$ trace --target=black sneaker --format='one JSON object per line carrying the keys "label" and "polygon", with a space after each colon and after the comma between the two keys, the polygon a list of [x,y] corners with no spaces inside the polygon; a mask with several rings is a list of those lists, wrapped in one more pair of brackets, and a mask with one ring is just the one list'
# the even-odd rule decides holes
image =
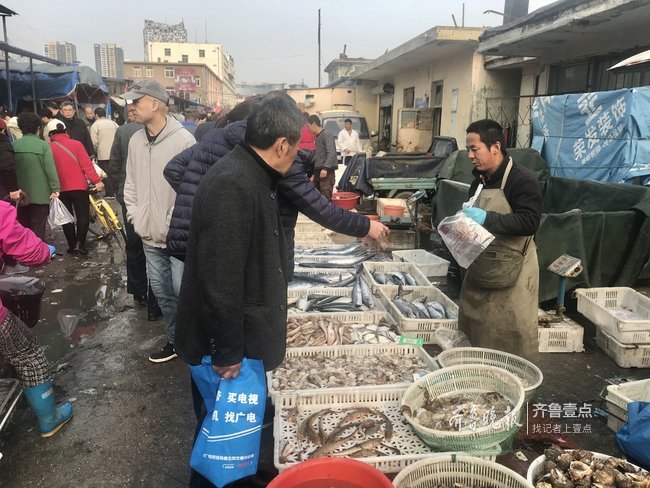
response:
{"label": "black sneaker", "polygon": [[161,363],[169,361],[173,359],[177,358],[177,354],[176,354],[174,349],[174,345],[168,342],[161,350],[150,355],[148,359],[154,363]]}

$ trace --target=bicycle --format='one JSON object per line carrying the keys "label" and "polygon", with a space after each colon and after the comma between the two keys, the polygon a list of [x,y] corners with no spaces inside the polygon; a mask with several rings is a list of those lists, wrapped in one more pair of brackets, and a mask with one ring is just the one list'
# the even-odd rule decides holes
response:
{"label": "bicycle", "polygon": [[126,251],[126,234],[122,225],[117,216],[106,200],[100,198],[96,198],[92,195],[97,193],[96,189],[92,188],[89,192],[90,214],[90,226],[89,230],[100,239],[105,239],[109,242],[115,242],[120,249],[124,252]]}

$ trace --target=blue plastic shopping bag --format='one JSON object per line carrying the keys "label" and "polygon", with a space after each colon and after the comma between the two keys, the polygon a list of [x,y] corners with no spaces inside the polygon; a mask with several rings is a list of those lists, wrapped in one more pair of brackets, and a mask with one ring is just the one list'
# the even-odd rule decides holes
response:
{"label": "blue plastic shopping bag", "polygon": [[625,454],[629,461],[647,470],[650,470],[650,402],[631,402],[627,404],[628,414],[628,420],[621,428],[616,435],[617,447]]}
{"label": "blue plastic shopping bag", "polygon": [[193,379],[202,395],[206,406],[207,414],[195,442],[190,459],[190,466],[216,486],[220,487],[256,473],[260,448],[261,432],[266,402],[266,382],[262,361],[244,358],[240,372],[236,379],[223,380],[213,369],[210,356],[205,356],[201,364],[190,368]]}

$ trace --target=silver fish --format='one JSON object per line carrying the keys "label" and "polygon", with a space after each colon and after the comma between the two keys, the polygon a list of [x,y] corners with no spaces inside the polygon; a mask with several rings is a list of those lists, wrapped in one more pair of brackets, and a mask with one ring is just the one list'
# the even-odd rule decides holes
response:
{"label": "silver fish", "polygon": [[444,306],[440,302],[434,301],[430,301],[432,302],[427,302],[426,306],[432,319],[444,319],[446,316],[446,311]]}
{"label": "silver fish", "polygon": [[375,305],[371,290],[366,281],[363,277],[359,277],[359,282],[360,288],[363,304],[370,308],[374,308]]}
{"label": "silver fish", "polygon": [[415,286],[418,284],[417,283],[414,277],[409,273],[403,273],[404,278],[406,283],[404,284],[411,286]]}

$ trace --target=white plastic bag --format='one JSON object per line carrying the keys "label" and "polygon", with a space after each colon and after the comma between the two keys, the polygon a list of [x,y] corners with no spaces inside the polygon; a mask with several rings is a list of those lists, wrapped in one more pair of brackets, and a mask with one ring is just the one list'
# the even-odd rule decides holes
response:
{"label": "white plastic bag", "polygon": [[50,203],[50,207],[48,220],[48,224],[52,229],[57,226],[61,226],[69,223],[73,223],[76,221],[75,217],[71,214],[62,202],[57,198],[53,198]]}
{"label": "white plastic bag", "polygon": [[107,174],[106,173],[98,164],[95,160],[92,160],[93,168],[94,166],[95,171],[99,177],[103,180],[107,178]]}
{"label": "white plastic bag", "polygon": [[[444,218],[437,227],[438,231],[450,252],[461,267],[467,269],[474,261],[489,245],[494,240],[494,236],[482,226],[466,215],[465,215],[462,210],[454,215]],[[475,194],[469,201],[463,204],[463,208],[467,208],[472,207],[482,189],[482,185],[479,185]]]}
{"label": "white plastic bag", "polygon": [[440,327],[434,331],[434,339],[437,345],[438,345],[444,350],[457,347],[471,347],[471,344],[468,338],[462,331],[449,329],[444,327]]}

